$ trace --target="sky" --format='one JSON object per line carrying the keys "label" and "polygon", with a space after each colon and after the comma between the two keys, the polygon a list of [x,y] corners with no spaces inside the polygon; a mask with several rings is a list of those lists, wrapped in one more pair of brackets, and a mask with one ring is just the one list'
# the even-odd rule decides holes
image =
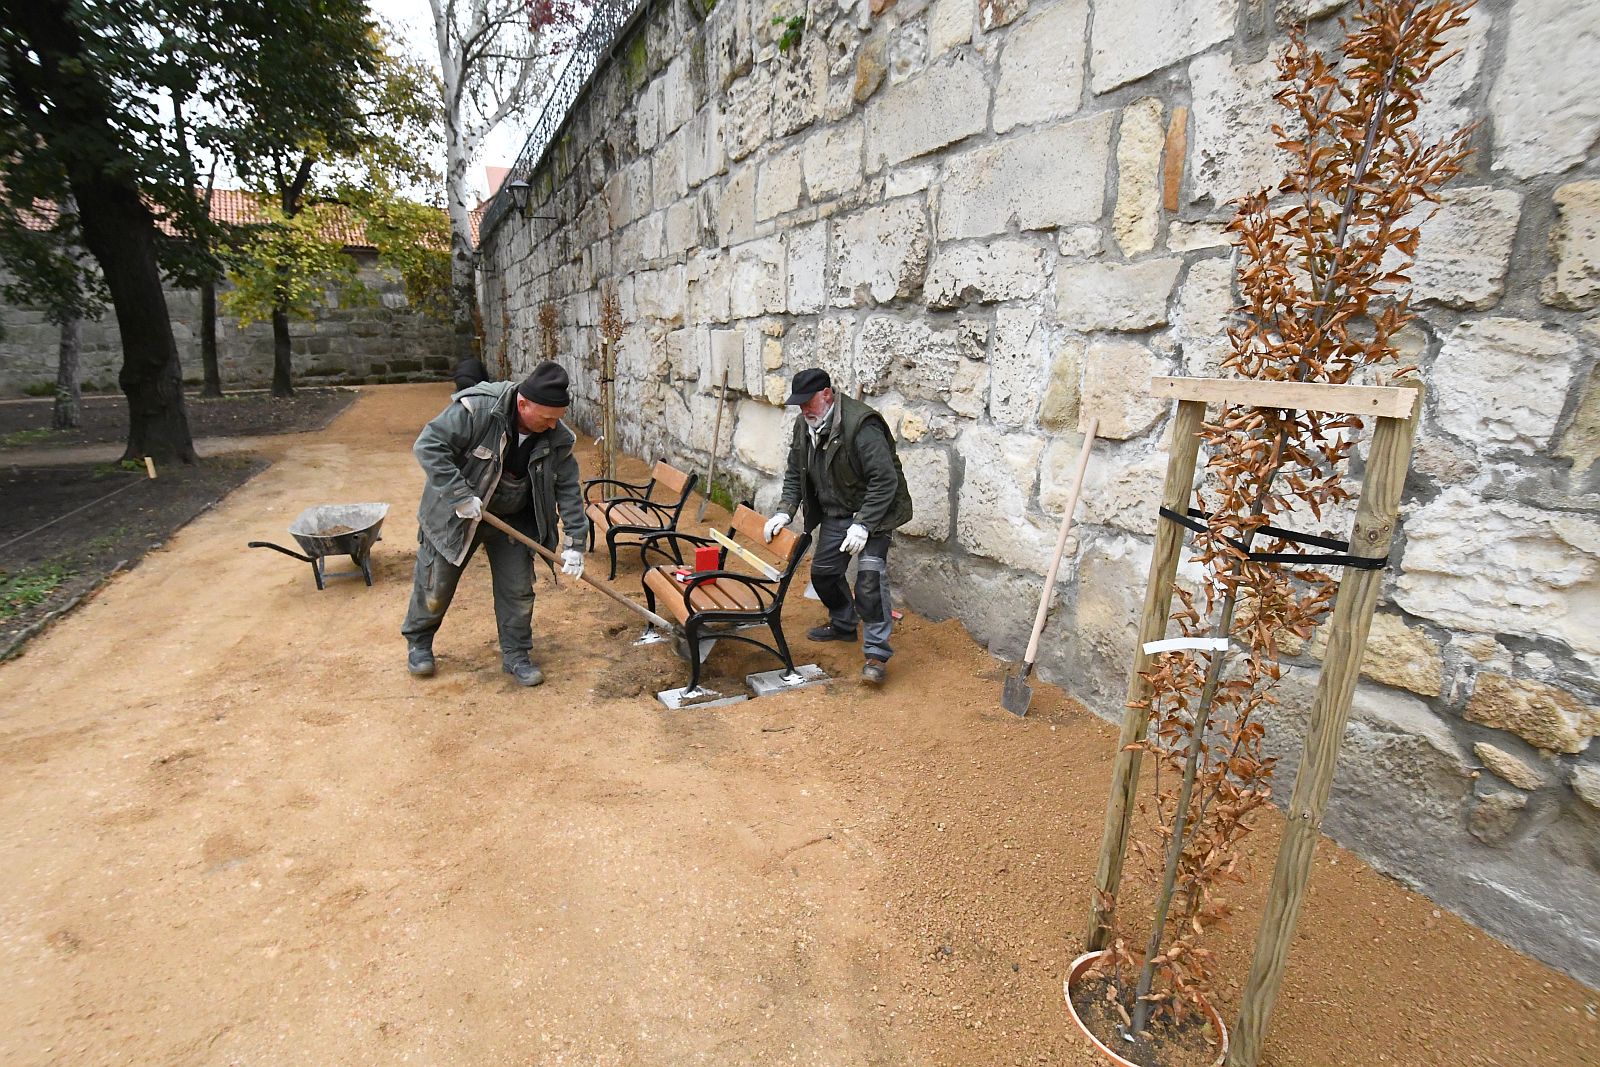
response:
{"label": "sky", "polygon": [[[438,69],[438,55],[429,0],[368,0],[368,6],[378,18],[392,28],[412,55]],[[471,178],[481,198],[488,192],[483,171],[486,166],[510,166],[517,157],[528,132],[524,127],[514,122],[504,123],[489,135],[482,152],[471,169]],[[439,145],[437,164],[443,169],[443,146]]]}

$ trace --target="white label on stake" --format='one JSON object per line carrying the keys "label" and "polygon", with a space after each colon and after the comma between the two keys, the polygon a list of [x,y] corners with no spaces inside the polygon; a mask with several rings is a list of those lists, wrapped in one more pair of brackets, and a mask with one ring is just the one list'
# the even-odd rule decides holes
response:
{"label": "white label on stake", "polygon": [[1145,654],[1154,654],[1171,651],[1185,651],[1190,650],[1223,652],[1230,648],[1230,640],[1225,638],[1174,638],[1144,643],[1142,647]]}

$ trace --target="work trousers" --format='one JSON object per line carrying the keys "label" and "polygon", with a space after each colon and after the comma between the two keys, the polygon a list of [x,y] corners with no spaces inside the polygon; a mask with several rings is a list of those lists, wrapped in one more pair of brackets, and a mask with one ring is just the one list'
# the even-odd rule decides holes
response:
{"label": "work trousers", "polygon": [[532,647],[531,619],[535,597],[533,589],[535,574],[531,550],[486,523],[480,523],[466,557],[458,567],[447,560],[420,533],[412,593],[402,631],[409,644],[430,646],[451,603],[462,574],[480,544],[485,548],[489,563],[500,647],[503,656],[529,653]]}
{"label": "work trousers", "polygon": [[887,661],[891,658],[892,605],[887,560],[891,539],[889,534],[870,536],[859,555],[854,598],[850,593],[846,572],[850,557],[839,548],[853,520],[846,518],[823,518],[816,531],[815,549],[811,565],[811,582],[820,599],[829,610],[830,624],[840,633],[853,631],[859,620],[863,625],[863,650],[866,657]]}

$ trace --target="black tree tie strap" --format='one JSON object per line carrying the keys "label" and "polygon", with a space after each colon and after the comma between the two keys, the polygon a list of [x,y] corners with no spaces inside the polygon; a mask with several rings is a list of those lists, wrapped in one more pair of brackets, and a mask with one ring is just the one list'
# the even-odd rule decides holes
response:
{"label": "black tree tie strap", "polygon": [[[1276,539],[1332,550],[1329,554],[1273,553],[1249,551],[1243,542],[1232,538],[1224,538],[1228,543],[1245,554],[1253,562],[1287,564],[1293,566],[1319,565],[1324,566],[1344,566],[1374,570],[1386,568],[1388,557],[1365,557],[1348,554],[1349,543],[1341,540],[1287,530],[1269,525],[1258,528],[1257,532]],[[1160,516],[1193,531],[1203,533],[1208,531],[1208,527],[1197,519],[1210,519],[1211,513],[1190,507],[1186,516],[1162,505],[1159,509]]]}

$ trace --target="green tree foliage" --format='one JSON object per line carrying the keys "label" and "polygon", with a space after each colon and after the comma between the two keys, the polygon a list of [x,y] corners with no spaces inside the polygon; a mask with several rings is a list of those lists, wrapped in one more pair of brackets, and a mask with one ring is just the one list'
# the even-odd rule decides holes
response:
{"label": "green tree foliage", "polygon": [[[70,2],[0,0],[0,255],[25,267],[27,291],[8,293],[45,305],[58,320],[86,310],[103,290],[115,310],[125,353],[119,381],[129,401],[130,421],[127,455],[192,460],[193,451],[182,401],[181,373],[161,285],[163,272],[182,281],[215,269],[215,232],[196,193],[195,151],[238,165],[339,132],[354,109],[351,85],[376,68],[376,49],[363,0],[105,0]],[[79,205],[78,219],[41,236],[30,223],[72,194]],[[90,251],[95,265],[72,263],[68,249],[76,242]],[[164,239],[157,219],[181,239]]]}
{"label": "green tree foliage", "polygon": [[327,235],[333,226],[347,220],[349,213],[337,205],[315,204],[288,216],[271,203],[264,205],[265,223],[250,228],[236,244],[229,279],[234,287],[220,294],[224,308],[239,319],[240,326],[271,319],[275,312],[302,319],[312,319],[317,308],[327,303],[329,291],[338,291],[346,301],[364,297],[357,279],[357,262],[345,252],[343,242]]}

